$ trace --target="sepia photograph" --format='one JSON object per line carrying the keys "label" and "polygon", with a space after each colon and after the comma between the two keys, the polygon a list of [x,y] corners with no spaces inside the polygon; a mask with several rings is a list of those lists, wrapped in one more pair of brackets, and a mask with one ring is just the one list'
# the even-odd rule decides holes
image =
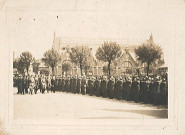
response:
{"label": "sepia photograph", "polygon": [[87,134],[91,131],[102,134],[107,133],[123,133],[127,134],[136,130],[141,131],[147,130],[145,134],[151,133],[156,134],[161,131],[166,134],[170,130],[177,131],[179,122],[179,116],[182,112],[178,111],[181,107],[178,102],[183,99],[178,95],[181,95],[179,78],[182,74],[177,70],[180,64],[176,62],[178,54],[182,60],[182,53],[177,53],[177,47],[181,42],[176,39],[183,36],[181,26],[183,18],[181,18],[184,1],[178,2],[173,0],[165,1],[143,0],[117,1],[93,0],[88,1],[80,0],[43,1],[35,2],[22,0],[18,1],[4,1],[2,8],[4,12],[6,34],[4,50],[2,48],[2,55],[7,58],[2,66],[7,70],[3,70],[7,78],[4,84],[3,92],[5,96],[3,104],[4,108],[2,123],[7,126],[7,130],[12,134],[28,134],[50,134],[55,130],[55,134],[62,134],[65,130],[65,134],[71,134],[75,132]]}
{"label": "sepia photograph", "polygon": [[[50,16],[55,23],[48,28],[48,37],[46,38],[42,30],[47,26],[38,26],[37,21],[40,21],[40,18],[28,16],[21,16],[14,18],[17,26],[11,33],[13,38],[16,38],[15,42],[12,38],[13,46],[15,43],[15,49],[13,51],[13,69],[14,119],[42,119],[46,118],[57,119],[144,119],[168,119],[168,74],[167,53],[164,47],[163,42],[164,38],[157,39],[157,33],[152,33],[152,29],[148,29],[146,33],[139,37],[133,35],[129,29],[135,27],[130,24],[121,26],[128,30],[127,34],[125,31],[117,38],[113,32],[107,39],[107,33],[102,33],[102,38],[95,36],[99,33],[98,26],[87,19],[89,15],[84,14],[81,19],[68,15],[68,19],[64,19],[62,15]],[[101,15],[102,20],[98,24],[105,23],[105,29],[110,29],[109,31],[119,30],[108,25],[104,19],[104,15]],[[90,28],[85,31],[83,31],[88,25],[93,25],[94,29],[98,29],[93,32]],[[18,37],[24,23],[25,25],[23,31],[26,35]],[[73,25],[65,31],[64,25]],[[80,32],[87,35],[83,37],[77,36]],[[71,19],[79,24],[71,24]],[[93,19],[97,19],[97,15],[92,15]],[[93,33],[98,33],[91,35],[85,33]],[[37,27],[41,29],[38,33]],[[69,34],[64,36],[63,32]],[[28,21],[29,25],[23,21]],[[15,32],[18,28],[18,33]],[[21,37],[19,41],[16,40]],[[20,48],[16,45],[19,44]],[[80,30],[78,26],[80,24]],[[37,108],[36,110],[31,108]]]}

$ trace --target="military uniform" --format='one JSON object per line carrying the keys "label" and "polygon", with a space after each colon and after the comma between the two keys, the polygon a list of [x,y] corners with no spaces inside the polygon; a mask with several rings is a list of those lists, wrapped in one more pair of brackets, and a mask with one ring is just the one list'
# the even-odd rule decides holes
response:
{"label": "military uniform", "polygon": [[94,82],[94,92],[96,96],[100,96],[100,86],[101,82],[98,77],[97,77],[95,81]]}
{"label": "military uniform", "polygon": [[153,104],[155,99],[154,96],[155,95],[154,88],[153,78],[152,78],[149,84],[149,103]]}
{"label": "military uniform", "polygon": [[77,82],[77,93],[79,93],[80,95],[81,91],[81,77],[78,77]]}
{"label": "military uniform", "polygon": [[140,84],[139,79],[135,78],[132,84],[132,90],[133,94],[132,92],[133,96],[132,100],[136,101],[134,102],[139,102],[139,98],[140,88]]}
{"label": "military uniform", "polygon": [[70,81],[69,78],[66,78],[65,83],[65,91],[68,92],[69,92],[70,85]]}
{"label": "military uniform", "polygon": [[115,95],[114,94],[114,89],[115,83],[115,79],[112,77],[109,81],[108,87],[109,89],[109,98],[112,99],[113,99]]}
{"label": "military uniform", "polygon": [[122,97],[125,101],[126,99],[126,81],[127,80],[123,79],[122,88]]}
{"label": "military uniform", "polygon": [[158,78],[156,78],[153,85],[154,85],[154,104],[157,105],[159,104],[159,101],[160,97],[159,99],[160,91],[160,82]]}
{"label": "military uniform", "polygon": [[105,98],[106,96],[107,98],[107,78],[106,80],[105,76],[101,82],[101,93],[100,91],[101,96]]}
{"label": "military uniform", "polygon": [[130,98],[130,94],[132,82],[130,78],[127,80],[126,81],[126,92],[125,90],[126,100],[128,100],[129,102]]}
{"label": "military uniform", "polygon": [[144,82],[144,87],[143,85],[144,89],[143,87],[144,93],[144,103],[148,103],[149,97],[149,82],[147,77],[146,80]]}
{"label": "military uniform", "polygon": [[60,91],[61,93],[62,87],[62,79],[60,77],[58,80],[58,91]]}
{"label": "military uniform", "polygon": [[77,77],[74,77],[73,82],[73,93],[77,93]]}
{"label": "military uniform", "polygon": [[81,83],[81,92],[82,94],[86,94],[86,89],[87,85],[86,80],[85,78],[82,78]]}
{"label": "military uniform", "polygon": [[43,95],[46,89],[46,81],[44,76],[42,77],[41,78],[41,89]]}
{"label": "military uniform", "polygon": [[122,98],[122,87],[123,83],[121,78],[117,80],[117,89],[116,98],[119,100],[123,99]]}
{"label": "military uniform", "polygon": [[89,88],[88,92],[89,90],[89,95],[91,95],[92,97],[93,93],[94,82],[93,78],[90,78],[88,81],[88,90]]}
{"label": "military uniform", "polygon": [[62,92],[65,92],[65,77],[62,78],[61,86],[62,90],[61,88]]}
{"label": "military uniform", "polygon": [[166,81],[164,78],[160,84],[160,104],[164,105],[165,104],[167,103],[166,99],[167,101],[166,96]]}

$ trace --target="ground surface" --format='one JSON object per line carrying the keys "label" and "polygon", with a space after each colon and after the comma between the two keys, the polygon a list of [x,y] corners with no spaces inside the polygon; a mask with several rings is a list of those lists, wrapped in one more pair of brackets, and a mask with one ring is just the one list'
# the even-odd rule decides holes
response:
{"label": "ground surface", "polygon": [[20,95],[16,94],[17,89],[14,88],[14,118],[17,119],[136,119],[134,118],[141,119],[146,118],[150,119],[161,118],[166,118],[168,117],[167,113],[168,111],[165,107],[159,106],[158,107],[144,104],[125,101],[120,101],[98,97],[91,96],[59,92],[55,93],[49,93],[43,94],[39,93],[35,95]]}

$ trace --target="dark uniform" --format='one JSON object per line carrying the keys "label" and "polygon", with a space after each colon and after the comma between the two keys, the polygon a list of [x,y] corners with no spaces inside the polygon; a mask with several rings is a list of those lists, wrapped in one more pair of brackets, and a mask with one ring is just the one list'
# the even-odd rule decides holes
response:
{"label": "dark uniform", "polygon": [[70,85],[69,92],[73,92],[73,75],[70,79]]}
{"label": "dark uniform", "polygon": [[164,105],[165,104],[167,103],[166,99],[167,101],[166,94],[166,81],[164,78],[160,84],[160,104]]}
{"label": "dark uniform", "polygon": [[41,89],[42,89],[41,86],[41,76],[39,76],[38,79],[38,85],[40,90],[40,94],[42,92]]}
{"label": "dark uniform", "polygon": [[118,100],[122,100],[122,86],[123,84],[122,79],[118,79],[117,82],[117,90],[116,97]]}
{"label": "dark uniform", "polygon": [[149,84],[149,103],[153,104],[155,99],[154,96],[155,94],[154,89],[154,85],[153,78],[152,78]]}
{"label": "dark uniform", "polygon": [[80,95],[81,91],[81,77],[78,77],[77,82],[77,91],[76,89],[77,93],[79,93]]}
{"label": "dark uniform", "polygon": [[61,85],[61,89],[63,93],[65,90],[65,77],[63,77],[62,80]]}
{"label": "dark uniform", "polygon": [[125,101],[126,99],[126,81],[127,80],[123,79],[122,88],[122,97]]}
{"label": "dark uniform", "polygon": [[21,92],[23,93],[21,94],[25,94],[28,90],[28,84],[29,86],[28,81],[28,80],[26,76],[24,76],[23,79],[23,88]]}
{"label": "dark uniform", "polygon": [[160,82],[158,78],[156,78],[153,85],[154,85],[154,104],[157,105],[159,104],[159,101],[160,97],[159,99],[160,91]]}
{"label": "dark uniform", "polygon": [[126,92],[125,90],[126,100],[128,100],[129,102],[130,98],[130,94],[132,82],[130,78],[127,80],[126,81]]}
{"label": "dark uniform", "polygon": [[94,86],[94,82],[93,78],[90,78],[88,81],[88,87],[89,95],[92,96],[94,94],[93,91]]}
{"label": "dark uniform", "polygon": [[139,102],[139,98],[140,88],[140,82],[138,78],[135,78],[132,84],[132,87],[133,91],[132,89],[133,93],[133,99],[135,102]]}
{"label": "dark uniform", "polygon": [[144,103],[148,103],[149,97],[149,90],[150,92],[149,87],[149,82],[147,78],[144,82],[144,87],[143,85],[144,89],[143,87],[144,93]]}
{"label": "dark uniform", "polygon": [[139,100],[143,102],[144,98],[144,79],[142,77],[140,80],[140,99]]}
{"label": "dark uniform", "polygon": [[62,79],[60,77],[58,80],[58,91],[60,91],[61,93],[62,89]]}
{"label": "dark uniform", "polygon": [[86,79],[84,78],[82,78],[81,83],[81,92],[82,94],[86,94],[86,86],[87,88]]}
{"label": "dark uniform", "polygon": [[94,82],[94,93],[96,96],[100,96],[100,88],[101,80],[97,77],[95,81]]}
{"label": "dark uniform", "polygon": [[109,98],[112,99],[113,99],[115,95],[114,94],[114,89],[115,83],[115,79],[112,77],[109,81],[108,87],[109,89]]}
{"label": "dark uniform", "polygon": [[105,76],[101,82],[101,96],[105,98],[106,96],[107,98],[107,78],[106,80]]}
{"label": "dark uniform", "polygon": [[19,80],[18,83],[18,90],[19,94],[20,94],[24,93],[22,92],[24,89],[24,81],[22,76],[17,80]]}
{"label": "dark uniform", "polygon": [[69,78],[66,78],[65,83],[65,87],[64,85],[65,89],[65,92],[69,92],[70,85],[70,81]]}
{"label": "dark uniform", "polygon": [[73,82],[73,93],[77,93],[77,77],[74,77]]}

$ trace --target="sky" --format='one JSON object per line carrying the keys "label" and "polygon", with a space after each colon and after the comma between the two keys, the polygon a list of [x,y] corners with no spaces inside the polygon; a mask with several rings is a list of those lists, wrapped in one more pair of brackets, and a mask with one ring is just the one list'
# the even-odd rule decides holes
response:
{"label": "sky", "polygon": [[44,1],[38,0],[36,5],[34,2],[22,0],[16,2],[13,0],[6,3],[6,6],[13,9],[7,14],[9,42],[15,52],[15,56],[19,56],[22,51],[30,51],[36,59],[41,58],[46,50],[51,49],[53,40],[54,30],[57,37],[82,40],[84,39],[93,40],[101,40],[103,39],[113,41],[120,40],[124,44],[132,45],[134,44],[138,45],[148,39],[152,33],[155,44],[160,44],[163,49],[165,58],[167,61],[168,56],[172,54],[172,50],[174,46],[175,31],[178,14],[183,6],[182,7],[183,1],[173,0],[128,0],[106,0],[92,0],[88,1],[80,0],[69,1],[65,0],[59,1],[55,0],[52,2],[49,0]]}

